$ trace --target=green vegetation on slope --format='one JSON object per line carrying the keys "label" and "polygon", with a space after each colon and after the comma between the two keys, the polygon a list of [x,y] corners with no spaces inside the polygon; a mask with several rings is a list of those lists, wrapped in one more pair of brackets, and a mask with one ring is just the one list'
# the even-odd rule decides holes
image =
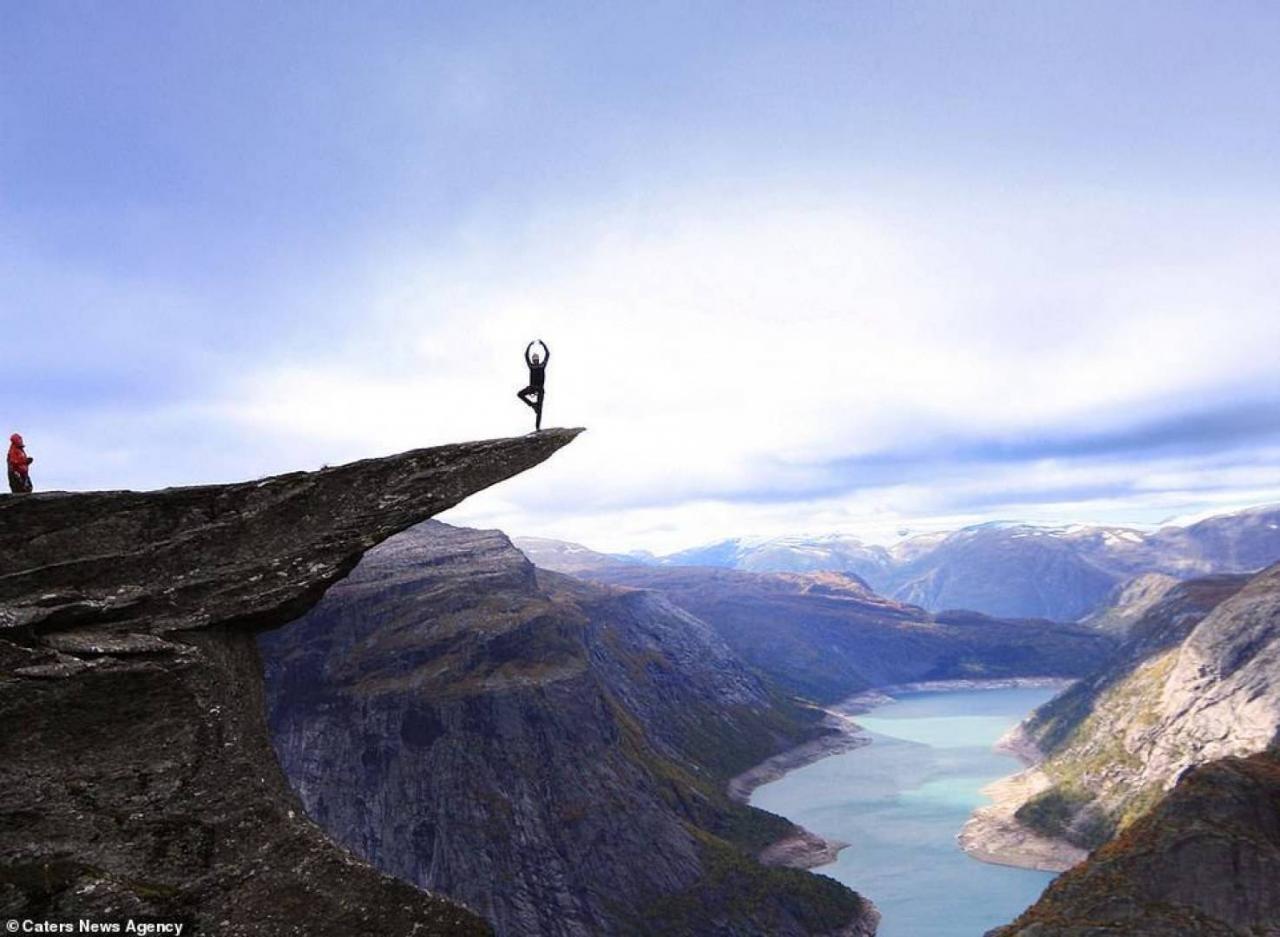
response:
{"label": "green vegetation on slope", "polygon": [[702,933],[709,920],[721,925],[745,916],[773,930],[780,930],[783,915],[811,934],[831,933],[868,914],[870,904],[829,877],[792,869],[763,867],[746,853],[715,836],[691,828],[698,839],[704,875],[691,889],[657,899],[642,916],[629,921],[631,934],[665,935]]}

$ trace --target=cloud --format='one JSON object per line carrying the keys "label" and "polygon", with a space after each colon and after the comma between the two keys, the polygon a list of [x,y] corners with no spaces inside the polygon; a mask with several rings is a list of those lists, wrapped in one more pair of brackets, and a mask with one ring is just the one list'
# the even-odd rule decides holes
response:
{"label": "cloud", "polygon": [[[591,428],[554,466],[474,500],[462,519],[493,518],[521,533],[594,528],[606,516],[613,531],[685,542],[700,539],[723,503],[769,518],[772,505],[796,527],[890,513],[899,520],[932,510],[981,512],[999,504],[992,479],[1008,491],[1036,489],[1036,466],[1055,461],[1102,467],[1108,479],[1040,489],[1043,499],[1123,502],[1124,488],[1146,464],[1194,467],[1200,459],[1273,441],[1279,429],[1271,352],[1280,338],[1280,318],[1271,314],[1273,234],[1242,225],[1222,204],[1145,203],[1139,211],[1122,200],[1041,197],[1035,204],[994,193],[936,200],[921,212],[919,189],[868,197],[765,186],[725,205],[689,194],[552,213],[515,229],[477,220],[446,253],[403,250],[371,259],[359,316],[332,334],[333,354],[260,366],[209,407],[209,415],[250,438],[271,437],[330,461],[446,440],[523,431],[529,415],[513,397],[524,378],[520,356],[525,340],[542,336],[553,349],[547,405],[548,422]],[[1101,229],[1124,249],[1102,250],[1089,233]]]}

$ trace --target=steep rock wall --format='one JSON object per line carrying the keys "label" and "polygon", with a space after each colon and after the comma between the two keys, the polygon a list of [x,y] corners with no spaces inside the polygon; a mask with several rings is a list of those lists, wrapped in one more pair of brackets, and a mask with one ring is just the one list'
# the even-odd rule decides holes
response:
{"label": "steep rock wall", "polygon": [[476,915],[378,872],[338,847],[308,820],[285,784],[267,737],[254,632],[282,626],[304,612],[374,544],[540,462],[576,437],[577,430],[553,430],[533,436],[447,446],[245,483],[147,492],[52,493],[0,498],[0,755],[0,911],[11,914],[150,914],[188,919],[204,932],[234,934],[482,934],[489,929]]}
{"label": "steep rock wall", "polygon": [[535,569],[502,534],[431,523],[408,532],[369,554],[359,568],[296,626],[263,636],[273,732],[283,765],[311,814],[340,840],[385,870],[480,909],[502,935],[700,934],[781,935],[872,933],[875,919],[870,905],[830,879],[790,869],[766,869],[751,857],[770,841],[795,830],[787,821],[730,801],[723,791],[727,776],[812,733],[813,715],[775,700],[708,626],[653,594],[604,588]]}

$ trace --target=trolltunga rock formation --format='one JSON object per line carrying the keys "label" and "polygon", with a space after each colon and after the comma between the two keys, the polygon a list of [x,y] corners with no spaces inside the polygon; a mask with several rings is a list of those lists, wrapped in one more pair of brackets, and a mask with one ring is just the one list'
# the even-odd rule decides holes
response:
{"label": "trolltunga rock formation", "polygon": [[190,919],[201,932],[228,934],[484,934],[489,927],[471,912],[376,871],[331,842],[305,815],[280,772],[266,732],[256,633],[296,620],[378,542],[456,504],[468,495],[537,465],[574,438],[580,430],[551,430],[532,436],[447,446],[240,484],[135,492],[51,493],[0,499],[0,820],[0,913],[29,916],[47,914],[145,914]]}

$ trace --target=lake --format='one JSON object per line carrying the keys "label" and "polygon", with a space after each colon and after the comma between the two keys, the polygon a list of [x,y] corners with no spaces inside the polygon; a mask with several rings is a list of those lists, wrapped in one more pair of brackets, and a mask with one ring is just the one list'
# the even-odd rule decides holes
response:
{"label": "lake", "polygon": [[755,790],[750,803],[786,817],[820,835],[850,843],[835,863],[814,870],[839,880],[874,901],[884,916],[877,937],[978,937],[987,929],[1009,922],[1036,899],[1055,874],[987,864],[968,857],[954,839],[974,808],[989,802],[979,791],[986,784],[1020,769],[1017,759],[991,750],[998,737],[1058,691],[1051,686],[910,692],[855,719],[873,740],[871,745],[823,759]]}

